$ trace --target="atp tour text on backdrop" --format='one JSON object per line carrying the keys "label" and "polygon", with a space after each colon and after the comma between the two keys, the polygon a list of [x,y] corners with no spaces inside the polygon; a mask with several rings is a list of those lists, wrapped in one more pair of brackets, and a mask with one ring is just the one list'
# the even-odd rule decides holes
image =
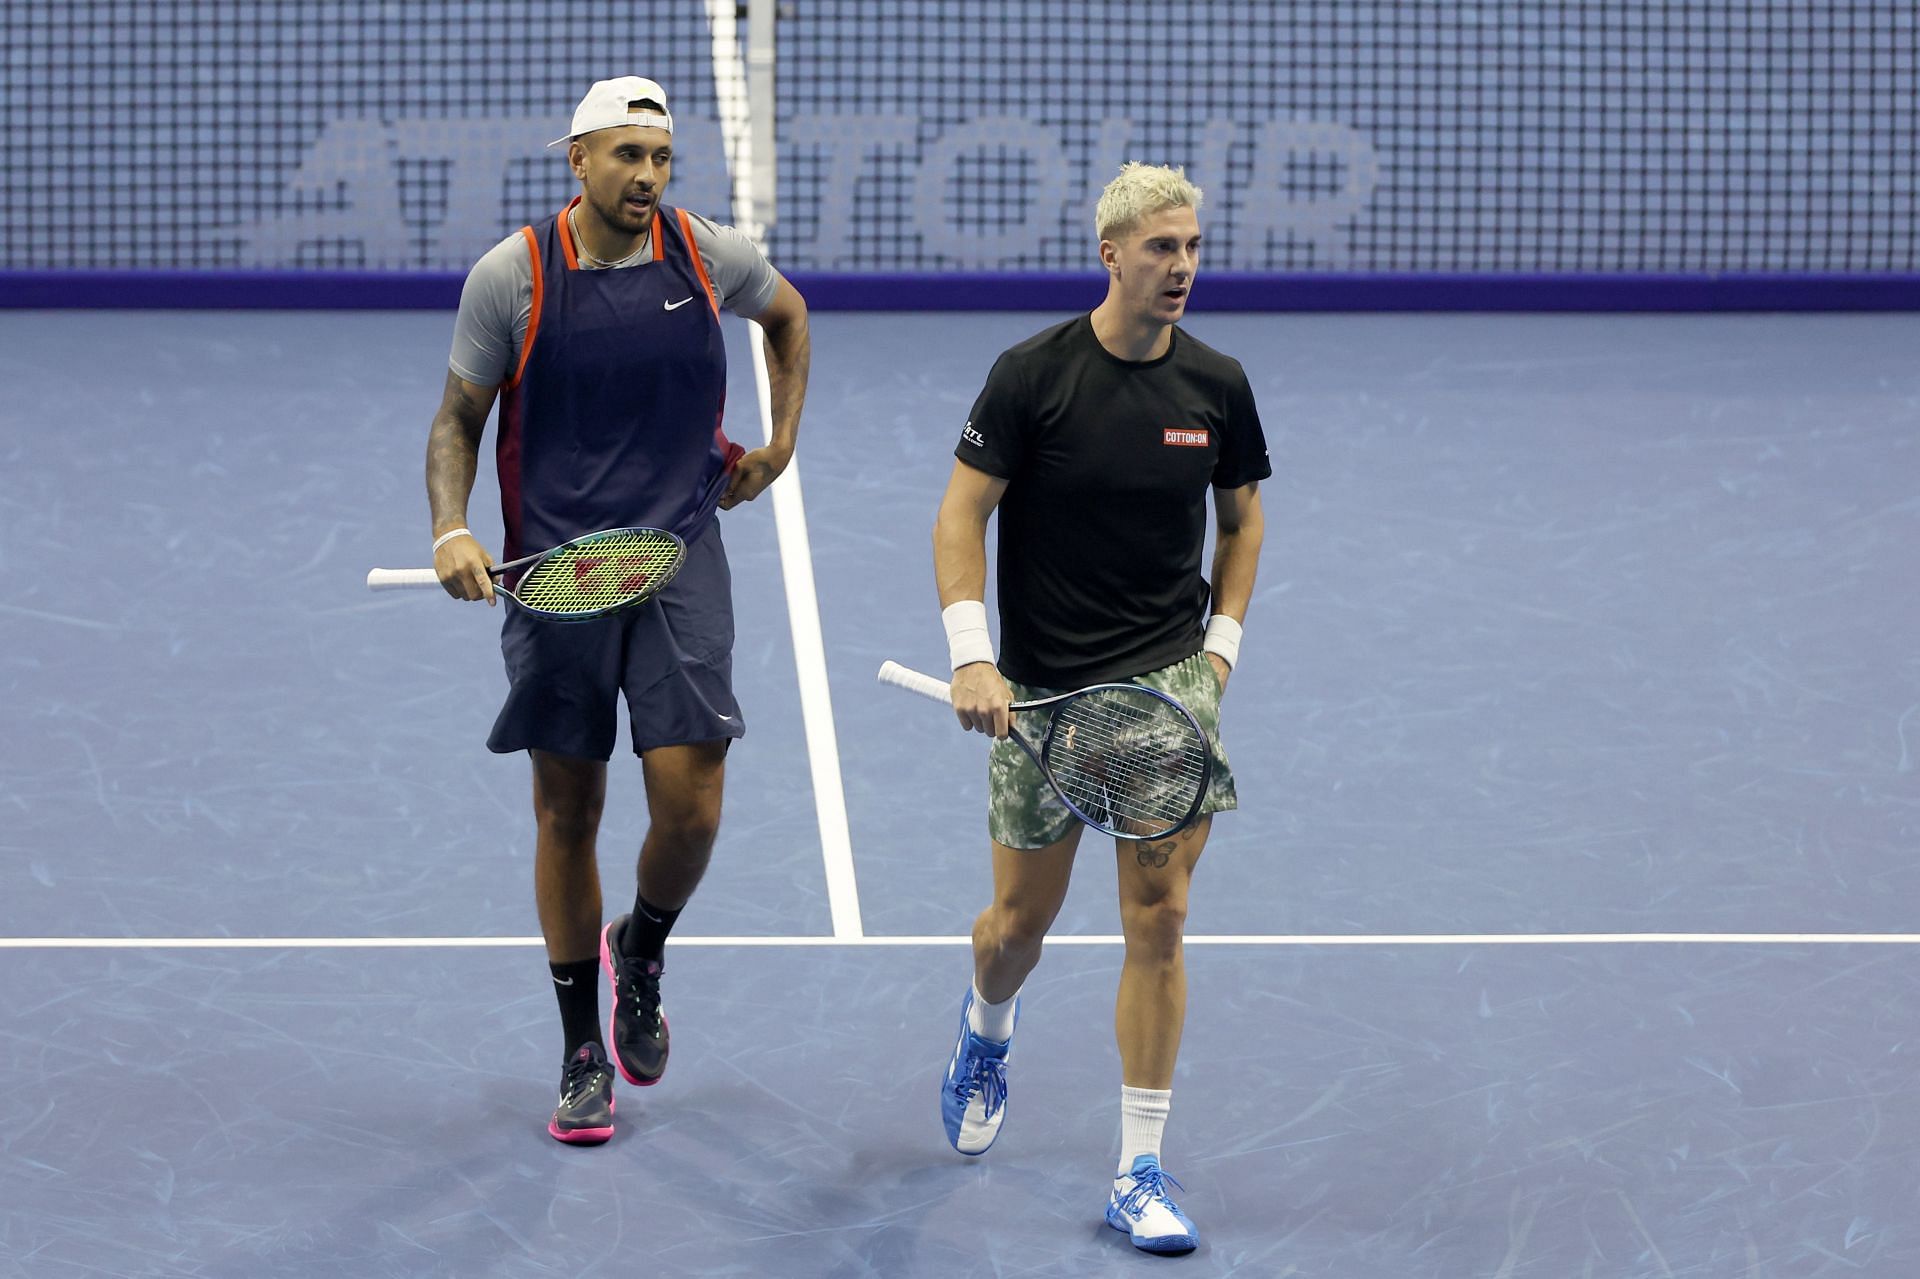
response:
{"label": "atp tour text on backdrop", "polygon": [[[1102,119],[1075,156],[1054,127],[1017,116],[982,117],[948,127],[928,142],[916,116],[820,113],[783,122],[782,160],[807,160],[818,180],[785,184],[773,243],[786,268],[898,270],[932,259],[945,268],[989,270],[1034,262],[1039,244],[1051,244],[1066,266],[1084,268],[1087,214],[1098,191],[1126,158],[1179,161],[1208,193],[1205,221],[1214,269],[1269,270],[1283,245],[1309,246],[1314,265],[1338,269],[1349,261],[1349,231],[1380,181],[1383,161],[1365,135],[1337,121],[1211,119],[1198,125],[1190,156],[1135,156],[1133,121],[1122,116]],[[573,194],[565,169],[545,147],[554,127],[546,118],[343,118],[327,122],[284,185],[277,213],[220,230],[238,246],[241,266],[305,266],[317,245],[330,247],[325,260],[373,269],[463,269],[506,234],[547,209],[527,205],[527,174],[538,185],[550,168],[555,203]],[[672,202],[727,221],[731,205],[720,127],[714,120],[686,117],[677,122]],[[883,165],[911,176],[896,208],[906,234],[877,245],[855,245],[856,189]],[[983,162],[1019,177],[997,191],[991,228],[964,219],[955,189],[978,178]],[[408,174],[434,176],[417,187],[403,199]],[[443,200],[421,199],[422,191],[445,191]]]}

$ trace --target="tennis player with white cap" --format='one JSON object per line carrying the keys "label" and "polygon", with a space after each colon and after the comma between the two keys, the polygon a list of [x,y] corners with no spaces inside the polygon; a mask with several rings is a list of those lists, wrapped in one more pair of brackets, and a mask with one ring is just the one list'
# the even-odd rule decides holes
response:
{"label": "tennis player with white cap", "polygon": [[[659,1081],[668,1061],[669,1033],[659,994],[666,936],[706,871],[719,824],[727,749],[745,726],[731,687],[733,623],[730,574],[715,512],[758,497],[792,459],[811,351],[805,302],[743,233],[663,203],[672,170],[674,125],[663,86],[631,75],[593,84],[559,140],[581,193],[562,210],[509,236],[477,261],[463,288],[442,402],[431,427],[426,468],[437,573],[451,596],[491,602],[490,553],[468,526],[467,510],[484,427],[497,397],[502,404],[496,446],[506,559],[604,528],[653,525],[680,534],[688,552],[676,579],[648,604],[612,619],[562,626],[507,609],[501,635],[510,690],[487,743],[492,751],[529,753],[536,829],[535,898],[563,1027],[563,1081],[548,1132],[563,1143],[598,1144],[613,1135],[613,1072],[642,1087]],[[624,695],[651,821],[640,851],[634,906],[603,925],[596,848],[620,696]],[[721,421],[727,379],[721,308],[758,321],[765,330],[774,438],[751,452],[729,442]],[[608,1037],[600,1021],[597,978],[604,970],[613,988]]]}

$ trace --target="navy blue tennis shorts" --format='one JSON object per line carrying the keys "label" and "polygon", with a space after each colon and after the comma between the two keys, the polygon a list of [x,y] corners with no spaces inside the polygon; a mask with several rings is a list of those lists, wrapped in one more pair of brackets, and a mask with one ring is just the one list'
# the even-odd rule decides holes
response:
{"label": "navy blue tennis shorts", "polygon": [[741,737],[745,724],[731,687],[731,653],[734,637],[730,570],[716,519],[689,546],[681,571],[657,597],[625,613],[581,624],[539,620],[506,603],[501,642],[510,691],[487,742],[497,754],[535,749],[561,755],[608,760],[617,739],[618,694],[625,696],[636,755],[655,747]]}

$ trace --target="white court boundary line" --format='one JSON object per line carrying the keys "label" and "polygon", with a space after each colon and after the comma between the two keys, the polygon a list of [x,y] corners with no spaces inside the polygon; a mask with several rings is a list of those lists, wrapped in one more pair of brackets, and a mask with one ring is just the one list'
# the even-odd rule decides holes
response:
{"label": "white court boundary line", "polygon": [[[801,706],[834,939],[855,941],[864,935],[824,652],[824,644],[796,456],[771,491],[798,678]],[[757,325],[751,325],[753,355],[763,426],[769,441],[773,433],[763,333]]]}
{"label": "white court boundary line", "polygon": [[[1888,933],[1649,933],[1318,935],[1197,935],[1184,938],[1186,945],[1274,947],[1490,946],[1721,945],[1920,945],[1920,934]],[[544,943],[538,936],[449,937],[190,937],[152,938],[0,937],[0,950],[57,949],[428,949],[537,947]],[[888,936],[675,936],[668,940],[669,947],[750,948],[869,948],[971,945],[970,936],[910,935]],[[1124,942],[1119,935],[1065,935],[1047,937],[1047,946],[1118,946]]]}
{"label": "white court boundary line", "polygon": [[[863,933],[849,828],[798,463],[797,456],[770,490],[781,561],[834,939],[859,939]],[[712,59],[724,146],[733,180],[734,221],[758,244],[764,232],[754,208],[752,137],[743,125],[748,113],[747,79],[738,44],[735,0],[707,0]],[[773,423],[763,329],[748,323],[759,412],[764,437],[771,443]]]}

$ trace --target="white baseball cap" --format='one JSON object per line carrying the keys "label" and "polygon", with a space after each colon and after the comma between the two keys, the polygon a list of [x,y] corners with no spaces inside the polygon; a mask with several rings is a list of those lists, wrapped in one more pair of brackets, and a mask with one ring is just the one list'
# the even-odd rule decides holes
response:
{"label": "white baseball cap", "polygon": [[[553,147],[564,145],[580,135],[605,129],[630,125],[659,128],[672,133],[672,116],[666,112],[666,91],[656,82],[635,75],[598,81],[591,86],[574,111],[570,133],[546,145]],[[659,112],[641,108],[640,104],[645,99],[659,104]]]}

